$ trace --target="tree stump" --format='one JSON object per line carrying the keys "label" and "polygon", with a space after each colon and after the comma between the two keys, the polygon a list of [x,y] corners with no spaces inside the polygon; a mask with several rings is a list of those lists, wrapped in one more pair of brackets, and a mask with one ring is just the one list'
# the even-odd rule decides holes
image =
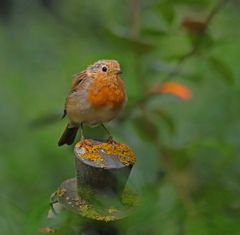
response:
{"label": "tree stump", "polygon": [[[135,164],[136,158],[134,152],[126,145],[114,142],[107,143],[91,140],[84,140],[76,144],[74,149],[76,173],[76,177],[64,181],[52,196],[51,199],[53,205],[52,208],[53,212],[60,207],[71,211],[89,219],[93,225],[98,221],[104,223],[108,221],[113,221],[126,217],[132,210],[136,202],[136,198],[133,192],[125,187],[133,165]],[[106,224],[102,224],[105,229],[106,229]],[[90,228],[93,229],[94,225]]]}

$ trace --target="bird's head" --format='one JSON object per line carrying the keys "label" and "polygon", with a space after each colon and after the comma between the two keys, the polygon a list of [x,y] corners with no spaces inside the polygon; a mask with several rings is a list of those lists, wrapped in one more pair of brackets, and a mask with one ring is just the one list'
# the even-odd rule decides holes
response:
{"label": "bird's head", "polygon": [[99,76],[103,78],[114,77],[118,77],[122,72],[119,65],[118,61],[114,60],[99,60],[93,64],[89,66],[88,66],[86,71],[88,75],[88,76],[92,76],[94,77]]}

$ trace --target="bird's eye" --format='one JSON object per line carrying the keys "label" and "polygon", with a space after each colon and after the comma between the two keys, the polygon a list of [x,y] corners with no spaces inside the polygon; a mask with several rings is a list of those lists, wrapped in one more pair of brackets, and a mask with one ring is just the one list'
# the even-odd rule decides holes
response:
{"label": "bird's eye", "polygon": [[102,69],[103,72],[107,72],[107,67],[105,66],[103,66]]}

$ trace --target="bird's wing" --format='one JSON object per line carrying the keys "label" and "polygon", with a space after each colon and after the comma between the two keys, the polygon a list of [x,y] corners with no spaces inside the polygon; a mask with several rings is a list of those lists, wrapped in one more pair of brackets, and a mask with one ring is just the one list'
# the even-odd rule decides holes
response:
{"label": "bird's wing", "polygon": [[[78,86],[83,84],[84,83],[83,81],[87,79],[87,74],[85,70],[81,72],[75,75],[74,74],[74,79],[73,79],[71,88],[69,94],[73,93],[74,92],[78,89]],[[66,102],[68,97],[67,97],[65,102],[65,106],[62,118],[64,118],[65,117],[67,113],[66,108]]]}
{"label": "bird's wing", "polygon": [[73,80],[70,92],[71,93],[77,90],[79,85],[82,84],[85,79],[87,79],[87,74],[85,70],[75,75]]}

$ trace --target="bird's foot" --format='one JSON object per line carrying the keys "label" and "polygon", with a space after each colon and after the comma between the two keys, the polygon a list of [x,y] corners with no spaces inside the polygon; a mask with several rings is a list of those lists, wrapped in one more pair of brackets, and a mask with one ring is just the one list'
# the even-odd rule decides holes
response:
{"label": "bird's foot", "polygon": [[113,139],[114,138],[110,135],[107,140],[107,143],[115,145],[116,144],[118,143]]}
{"label": "bird's foot", "polygon": [[76,147],[80,148],[83,147],[88,146],[92,146],[92,142],[88,139],[85,139],[83,136],[79,139],[81,140],[77,143]]}

